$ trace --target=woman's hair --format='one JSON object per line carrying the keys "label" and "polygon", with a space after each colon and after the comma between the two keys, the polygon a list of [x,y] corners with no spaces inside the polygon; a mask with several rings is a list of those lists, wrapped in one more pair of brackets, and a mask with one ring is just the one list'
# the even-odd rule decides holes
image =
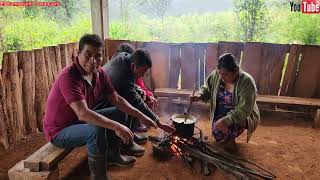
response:
{"label": "woman's hair", "polygon": [[137,67],[141,67],[147,65],[150,69],[152,66],[152,62],[149,52],[145,49],[140,48],[136,49],[132,54],[131,57],[130,57]]}
{"label": "woman's hair", "polygon": [[128,43],[124,43],[120,44],[120,45],[117,50],[117,52],[125,52],[131,54],[134,52],[134,49],[132,45]]}
{"label": "woman's hair", "polygon": [[230,71],[234,71],[238,69],[239,65],[239,64],[234,55],[230,53],[226,53],[222,55],[221,55],[218,60],[217,68],[220,69],[222,68],[227,70]]}

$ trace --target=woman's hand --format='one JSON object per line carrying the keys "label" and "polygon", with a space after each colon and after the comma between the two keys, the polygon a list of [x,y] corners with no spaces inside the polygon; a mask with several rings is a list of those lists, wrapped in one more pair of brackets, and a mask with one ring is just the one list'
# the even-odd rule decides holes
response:
{"label": "woman's hand", "polygon": [[229,133],[228,132],[228,128],[225,124],[222,118],[218,120],[217,121],[215,124],[216,129],[218,129],[218,130],[223,132],[225,134]]}

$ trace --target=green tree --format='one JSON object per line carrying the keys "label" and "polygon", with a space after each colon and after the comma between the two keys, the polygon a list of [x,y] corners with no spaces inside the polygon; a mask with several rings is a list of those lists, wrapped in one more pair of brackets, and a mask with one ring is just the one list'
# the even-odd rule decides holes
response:
{"label": "green tree", "polygon": [[[58,22],[62,22],[61,21],[68,24],[69,26],[71,23],[72,19],[75,15],[79,15],[79,14],[81,7],[81,2],[80,2],[77,0],[60,0],[61,5],[60,6],[48,7],[42,7],[42,8],[47,15],[53,19]],[[49,1],[51,0],[46,0]]]}
{"label": "green tree", "polygon": [[241,39],[244,41],[251,41],[259,39],[266,29],[270,21],[268,17],[268,11],[266,5],[265,0],[234,0],[234,12],[236,15],[239,24],[241,29]]}
{"label": "green tree", "polygon": [[159,18],[162,20],[164,19],[166,13],[172,2],[172,0],[137,0],[137,5],[139,6],[143,13],[152,17]]}

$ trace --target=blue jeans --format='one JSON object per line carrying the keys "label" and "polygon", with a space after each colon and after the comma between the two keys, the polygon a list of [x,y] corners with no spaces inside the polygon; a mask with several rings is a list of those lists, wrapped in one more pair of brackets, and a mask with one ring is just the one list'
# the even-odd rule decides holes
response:
{"label": "blue jeans", "polygon": [[[51,143],[58,147],[70,149],[81,146],[86,145],[89,156],[105,156],[107,151],[113,148],[119,148],[121,140],[115,135],[114,131],[101,127],[86,123],[84,124],[76,124],[65,128],[61,131],[58,134],[52,141]],[[98,113],[102,115],[118,122],[125,125],[129,124],[127,115],[114,107],[109,107],[111,108],[106,108],[98,110],[94,110]]]}

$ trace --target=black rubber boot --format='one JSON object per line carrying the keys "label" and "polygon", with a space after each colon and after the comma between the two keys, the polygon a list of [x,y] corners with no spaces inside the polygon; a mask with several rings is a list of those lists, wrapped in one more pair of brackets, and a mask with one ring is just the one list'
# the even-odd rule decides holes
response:
{"label": "black rubber boot", "polygon": [[107,165],[110,166],[114,165],[121,166],[134,166],[132,165],[136,162],[136,158],[131,156],[121,155],[120,150],[120,146],[122,143],[122,141],[118,138],[113,136],[112,138],[109,138],[109,146],[107,152]]}
{"label": "black rubber boot", "polygon": [[134,133],[134,142],[140,145],[145,144],[148,140],[148,136],[147,136],[143,133]]}
{"label": "black rubber boot", "polygon": [[88,161],[89,169],[91,174],[90,175],[90,179],[93,180],[111,180],[110,176],[109,179],[106,174],[105,156],[94,156],[88,155]]}
{"label": "black rubber boot", "polygon": [[134,142],[128,145],[126,145],[126,144],[122,146],[122,151],[121,151],[122,153],[130,156],[134,156],[139,157],[144,155],[145,149],[145,148],[141,146]]}

